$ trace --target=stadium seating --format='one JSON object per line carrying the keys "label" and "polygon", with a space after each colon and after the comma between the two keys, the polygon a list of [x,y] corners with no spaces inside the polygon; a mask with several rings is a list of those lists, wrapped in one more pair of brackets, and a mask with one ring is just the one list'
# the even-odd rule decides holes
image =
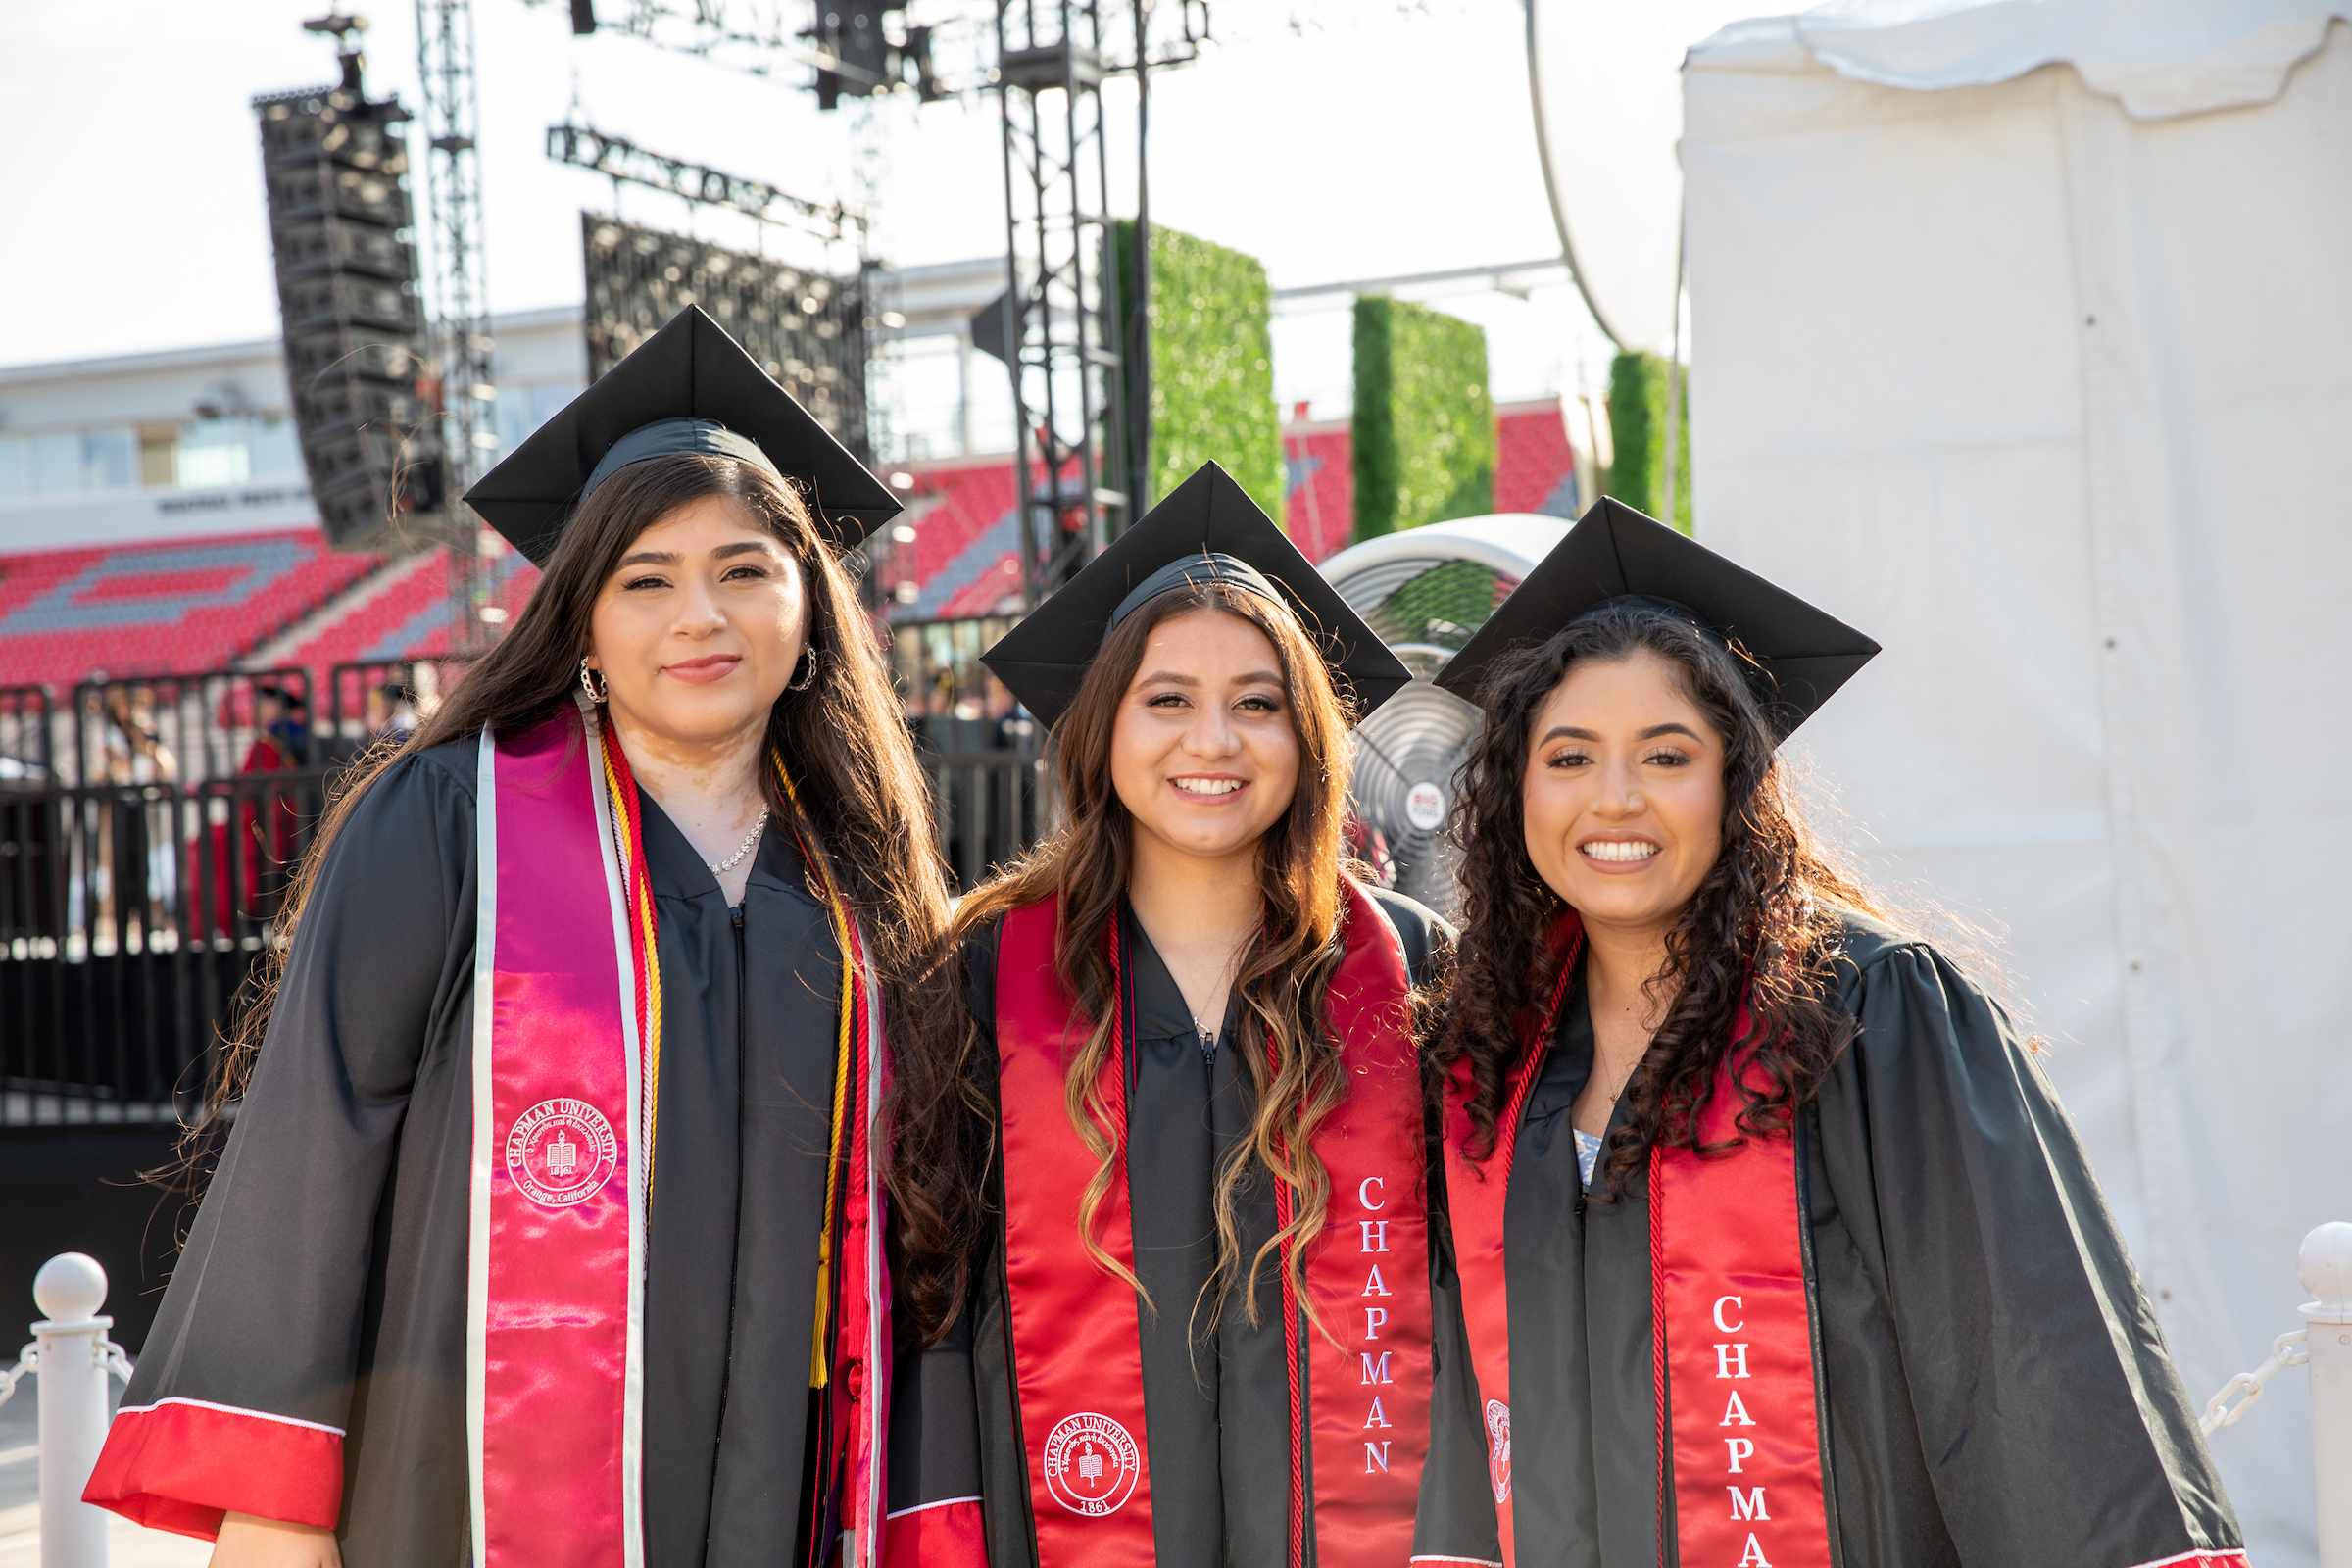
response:
{"label": "stadium seating", "polygon": [[1353,520],[1353,481],[1351,432],[1346,423],[1322,425],[1293,424],[1282,432],[1287,474],[1285,529],[1307,559],[1318,564],[1348,544]]}
{"label": "stadium seating", "polygon": [[[321,681],[332,666],[345,662],[421,658],[446,653],[451,647],[446,551],[437,548],[424,557],[393,566],[396,577],[379,592],[317,632],[284,662],[314,670]],[[494,596],[513,617],[519,612],[540,573],[518,556],[509,555],[496,564],[500,575]]]}
{"label": "stadium seating", "polygon": [[1494,503],[1497,513],[1533,513],[1573,518],[1581,509],[1566,429],[1557,404],[1548,402],[1536,408],[1518,407],[1497,411],[1497,457]]}
{"label": "stadium seating", "polygon": [[[309,668],[319,683],[335,663],[429,657],[450,648],[445,558],[439,550],[411,563],[331,552],[313,528],[0,557],[0,686],[47,684],[60,696],[96,671],[117,676],[224,668],[307,618],[314,622],[300,646],[270,662]],[[906,499],[914,539],[876,551],[884,583],[915,583],[915,597],[890,607],[896,622],[988,615],[1019,592],[1017,493],[1011,462],[1000,457],[920,466]],[[1319,563],[1347,544],[1353,527],[1351,443],[1346,423],[1300,424],[1283,432],[1289,479],[1285,523],[1300,550]],[[1509,407],[1499,412],[1494,510],[1573,515],[1577,501],[1572,460],[1556,404]],[[517,556],[501,562],[496,598],[512,615],[518,613],[539,574]]]}
{"label": "stadium seating", "polygon": [[220,668],[382,568],[381,556],[333,554],[315,528],[25,554],[0,558],[0,685],[49,685],[60,696],[100,670],[114,676]]}
{"label": "stadium seating", "polygon": [[1013,464],[1002,458],[970,464],[931,466],[915,472],[906,517],[916,536],[912,544],[894,543],[882,567],[884,582],[913,581],[921,586],[914,602],[894,604],[891,619],[902,621],[945,619],[993,613],[1002,601],[1020,592],[1018,498]]}

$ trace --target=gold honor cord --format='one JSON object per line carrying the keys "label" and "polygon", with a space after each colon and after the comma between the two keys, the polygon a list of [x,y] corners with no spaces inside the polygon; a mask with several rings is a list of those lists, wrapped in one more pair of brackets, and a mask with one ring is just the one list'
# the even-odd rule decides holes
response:
{"label": "gold honor cord", "polygon": [[644,1188],[650,1193],[655,1158],[662,1010],[657,941],[657,918],[644,853],[640,804],[635,782],[609,722],[603,728],[602,754],[610,808],[626,887],[624,895],[643,952],[637,964],[644,1069],[643,1102]]}
{"label": "gold honor cord", "polygon": [[[828,1332],[830,1325],[833,1250],[846,1131],[853,1089],[852,1077],[856,973],[853,945],[846,907],[826,863],[805,843],[802,852],[822,882],[841,958],[841,980],[837,1056],[820,1246],[809,1387],[821,1390],[829,1385]],[[803,816],[797,793],[779,752],[771,754],[774,770],[796,819]]]}

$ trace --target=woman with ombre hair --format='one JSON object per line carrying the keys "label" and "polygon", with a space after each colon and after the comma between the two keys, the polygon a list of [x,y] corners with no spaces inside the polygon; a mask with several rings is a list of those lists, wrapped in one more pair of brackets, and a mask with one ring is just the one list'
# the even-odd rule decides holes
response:
{"label": "woman with ombre hair", "polygon": [[887,1471],[892,1345],[882,1089],[948,913],[921,771],[840,555],[897,510],[888,493],[703,314],[690,308],[491,471],[468,500],[546,572],[514,627],[411,738],[364,758],[327,813],[282,923],[290,945],[231,1046],[223,1089],[235,1120],[86,1496],[145,1524],[217,1540],[216,1568],[392,1568],[877,1564],[893,1556],[967,1565],[976,1464],[929,1468],[948,1504]]}
{"label": "woman with ombre hair", "polygon": [[[972,1365],[991,1557],[997,1564],[1393,1568],[1415,1553],[1430,1408],[1445,1379],[1430,1355],[1433,1314],[1449,1310],[1429,1239],[1425,1084],[1413,1007],[1449,937],[1429,910],[1350,878],[1342,860],[1349,719],[1403,684],[1408,674],[1232,479],[1205,466],[986,656],[990,665],[1054,733],[1064,821],[1048,842],[963,902],[956,921],[964,1004],[926,1064],[964,1054],[955,1079],[904,1087],[903,1186],[932,1194],[910,1234],[928,1242],[932,1287],[969,1311],[936,1356]],[[1483,1500],[1476,1471],[1454,1495]],[[923,1418],[972,1420],[942,1403]]]}
{"label": "woman with ombre hair", "polygon": [[1445,1032],[1446,1186],[1477,1418],[1437,1443],[1486,1453],[1503,1561],[1515,1568],[1677,1564],[1764,1568],[2245,1568],[2238,1530],[2125,1246],[2033,1043],[1950,955],[1897,926],[1807,829],[1777,748],[1879,649],[1852,628],[1630,509],[1605,500],[1539,565],[1439,677],[1482,707],[1486,723],[1465,763],[1457,823],[1466,925]]}

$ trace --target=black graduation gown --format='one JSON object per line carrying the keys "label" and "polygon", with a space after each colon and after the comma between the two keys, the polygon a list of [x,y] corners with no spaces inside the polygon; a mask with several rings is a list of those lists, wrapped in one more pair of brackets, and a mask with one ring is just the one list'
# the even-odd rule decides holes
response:
{"label": "black graduation gown", "polygon": [[[372,786],[334,846],[298,936],[255,1075],[124,1400],[130,1407],[185,1397],[345,1428],[342,1550],[348,1568],[445,1568],[466,1560],[468,1528],[464,1396],[473,956],[476,924],[475,741],[402,758]],[[664,1023],[647,1269],[644,1486],[647,1561],[659,1568],[783,1562],[802,1536],[816,1259],[837,1035],[839,950],[788,834],[770,830],[758,848],[743,905],[733,911],[701,858],[647,795],[640,802],[656,909]]]}
{"label": "black graduation gown", "polygon": [[[1156,1310],[1138,1301],[1155,1555],[1166,1568],[1260,1568],[1286,1560],[1288,1532],[1289,1420],[1279,1284],[1261,1273],[1259,1325],[1252,1328],[1239,1297],[1228,1300],[1212,1329],[1193,1309],[1214,1267],[1216,1249],[1211,1202],[1218,1160],[1248,1131],[1255,1084],[1236,1054],[1237,1004],[1229,1006],[1212,1057],[1204,1051],[1179,988],[1130,910],[1123,916],[1137,1029],[1137,1082],[1129,1101],[1128,1179],[1137,1270]],[[990,1560],[1000,1568],[1037,1563],[1005,1313],[1002,1231],[977,1273],[965,1323],[932,1358],[970,1361]],[[1410,899],[1371,889],[1398,930],[1414,984],[1426,984],[1450,928]],[[994,1061],[998,927],[994,923],[974,933],[964,945],[965,1000]],[[1239,1219],[1245,1258],[1277,1229],[1272,1188],[1257,1181],[1242,1191]],[[1444,1274],[1436,1313],[1459,1315]],[[1479,1453],[1472,1496],[1483,1487],[1484,1457]]]}
{"label": "black graduation gown", "polygon": [[[2122,1568],[2170,1560],[2196,1547],[2235,1550],[2240,1538],[2184,1391],[2082,1151],[2040,1067],[1998,1005],[1931,946],[1859,918],[1850,922],[1840,1000],[1862,1027],[1799,1119],[1799,1170],[1821,1349],[1817,1380],[1828,1425],[1826,1486],[1838,1568]],[[1511,1361],[1511,1480],[1519,1568],[1676,1563],[1674,1498],[1665,1502],[1666,1552],[1658,1554],[1647,1187],[1602,1202],[1581,1181],[1569,1108],[1591,1073],[1594,1040],[1580,972],[1567,993],[1550,1053],[1528,1098],[1504,1210]],[[1484,1533],[1456,1538],[1459,1554],[1498,1560],[1491,1508]],[[1484,1451],[1484,1431],[1469,1421],[1440,1432],[1441,1446]]]}

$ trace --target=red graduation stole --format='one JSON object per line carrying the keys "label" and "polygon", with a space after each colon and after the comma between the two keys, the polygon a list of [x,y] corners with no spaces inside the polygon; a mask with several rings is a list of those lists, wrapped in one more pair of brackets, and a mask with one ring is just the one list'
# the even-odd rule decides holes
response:
{"label": "red graduation stole", "polygon": [[[1667,1474],[1673,1476],[1679,1560],[1689,1568],[1831,1568],[1827,1519],[1793,1136],[1747,1137],[1734,1153],[1701,1159],[1687,1150],[1653,1149],[1649,1170],[1653,1383],[1673,1430],[1657,1432],[1661,1519]],[[1562,963],[1548,1009],[1521,1016],[1522,1057],[1510,1078],[1493,1155],[1482,1165],[1466,1158],[1468,1062],[1456,1062],[1446,1126],[1448,1204],[1505,1564],[1516,1563],[1511,1467],[1509,1333],[1504,1216],[1516,1138],[1530,1091],[1542,1068],[1583,935],[1572,910],[1551,933]],[[1728,1065],[1700,1119],[1704,1142],[1733,1140],[1740,1100],[1734,1081],[1751,1071],[1743,1058]]]}
{"label": "red graduation stole", "polygon": [[[1316,1560],[1327,1568],[1395,1568],[1409,1558],[1427,1431],[1432,1374],[1420,1075],[1407,1004],[1410,982],[1398,937],[1376,902],[1347,881],[1346,955],[1327,991],[1326,1012],[1349,1072],[1349,1094],[1317,1133],[1314,1149],[1331,1175],[1331,1222],[1306,1244],[1305,1287],[1328,1339],[1285,1293],[1285,1322],[1292,1366],[1291,1563],[1303,1561],[1303,1451],[1311,1445]],[[1058,901],[1047,900],[1004,916],[997,967],[997,1021],[1004,1146],[1008,1313],[1040,1563],[1047,1568],[1151,1568],[1155,1552],[1136,1295],[1099,1270],[1076,1238],[1077,1199],[1099,1164],[1065,1114],[1065,1066],[1092,1030],[1054,968]],[[1101,1073],[1118,1168],[1123,1173],[1131,1025],[1123,1025]],[[1096,1217],[1098,1239],[1114,1259],[1133,1269],[1131,1199],[1124,1179],[1113,1180]],[[1120,964],[1115,920],[1110,935],[1114,973]]]}
{"label": "red graduation stole", "polygon": [[[476,808],[480,858],[473,1032],[466,1405],[472,1542],[481,1568],[641,1568],[646,1205],[662,1035],[658,949],[633,779],[595,711],[584,706],[516,736],[481,739]],[[837,1527],[855,1530],[853,1562],[873,1563],[881,1536],[889,1332],[877,1179],[867,1152],[881,1083],[880,1021],[847,908],[829,886],[848,982],[835,1137],[850,1150],[829,1222],[818,1322],[833,1354],[827,1430],[819,1449]]]}

